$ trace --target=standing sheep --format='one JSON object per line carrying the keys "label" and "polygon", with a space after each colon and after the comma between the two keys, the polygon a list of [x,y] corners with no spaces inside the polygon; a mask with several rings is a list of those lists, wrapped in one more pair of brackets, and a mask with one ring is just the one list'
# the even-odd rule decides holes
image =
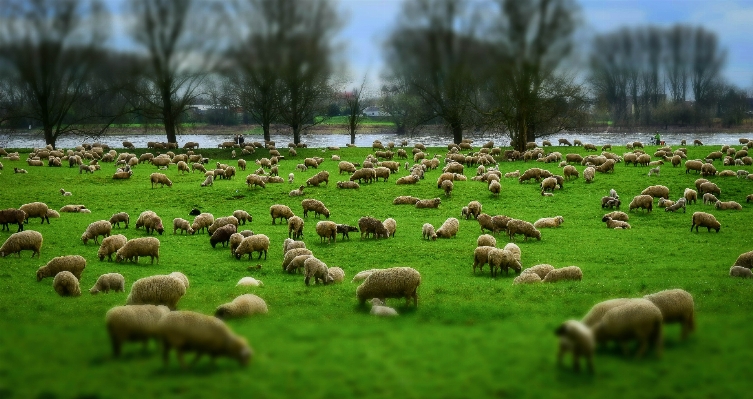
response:
{"label": "standing sheep", "polygon": [[496,239],[494,236],[487,234],[483,234],[478,237],[477,242],[477,247],[486,246],[492,247],[496,247]]}
{"label": "standing sheep", "polygon": [[406,298],[406,306],[408,306],[412,297],[415,305],[417,308],[417,290],[421,282],[421,277],[418,271],[409,267],[392,267],[394,268],[376,270],[369,275],[357,289],[356,294],[360,304],[363,306],[367,299],[378,298],[382,301],[387,298]]}
{"label": "standing sheep", "polygon": [[703,197],[703,204],[705,205],[709,204],[713,205],[719,200],[711,193],[704,193],[702,199]]}
{"label": "standing sheep", "polygon": [[154,212],[150,210],[146,210],[141,213],[138,218],[135,224],[135,228],[138,229],[143,226],[148,234],[150,234],[156,230],[161,236],[164,230],[161,218]]}
{"label": "standing sheep", "polygon": [[482,212],[482,206],[480,202],[475,200],[468,203],[467,208],[467,213],[466,211],[464,215],[467,221],[471,216],[475,219],[479,218],[478,217]]}
{"label": "standing sheep", "polygon": [[734,263],[734,265],[739,266],[741,266],[749,269],[753,268],[753,251],[751,251],[740,254]]}
{"label": "standing sheep", "polygon": [[322,202],[318,200],[314,199],[304,199],[301,203],[303,209],[304,217],[307,217],[308,211],[314,211],[316,217],[318,217],[320,214],[326,216],[324,217],[329,218],[330,212]]}
{"label": "standing sheep", "polygon": [[692,223],[690,231],[692,232],[694,227],[698,233],[698,227],[707,227],[708,233],[713,228],[718,233],[720,229],[720,224],[713,215],[708,213],[702,212],[694,212],[692,216]]}
{"label": "standing sheep", "polygon": [[753,278],[753,273],[750,269],[740,266],[733,266],[730,268],[729,275],[732,277],[749,278]]}
{"label": "standing sheep", "polygon": [[87,244],[88,240],[93,239],[96,244],[98,244],[98,236],[102,235],[104,239],[105,238],[110,236],[112,227],[111,223],[107,220],[101,220],[89,224],[87,228],[80,238],[84,244]]}
{"label": "standing sheep", "polygon": [[145,347],[149,338],[157,338],[157,323],[162,317],[171,311],[165,306],[145,305],[127,305],[111,308],[107,313],[105,319],[107,328],[110,338],[114,356],[116,357],[120,356],[122,344],[129,341],[143,341]]}
{"label": "standing sheep", "polygon": [[458,232],[459,228],[459,222],[457,218],[450,217],[444,222],[436,232],[437,237],[442,238],[451,238],[456,236]]}
{"label": "standing sheep", "polygon": [[0,248],[0,257],[4,257],[10,254],[17,253],[19,258],[21,257],[21,250],[33,250],[31,257],[33,258],[35,253],[39,259],[43,238],[41,233],[31,230],[26,230],[20,232],[14,233],[6,239]]}
{"label": "standing sheep", "polygon": [[492,248],[488,253],[488,262],[490,267],[491,277],[495,277],[498,273],[498,272],[505,271],[506,275],[509,273],[509,269],[512,268],[517,275],[521,272],[522,266],[519,260],[512,251],[505,249]]}
{"label": "standing sheep", "polygon": [[568,352],[572,352],[573,358],[573,368],[577,373],[580,369],[580,357],[585,357],[589,374],[594,374],[593,358],[595,347],[595,340],[592,332],[587,326],[580,322],[575,320],[570,320],[563,322],[555,331],[555,335],[559,336],[559,347],[557,357],[557,364],[561,367],[564,353]]}
{"label": "standing sheep", "polygon": [[40,281],[44,278],[49,277],[53,277],[61,271],[66,271],[71,272],[79,281],[86,266],[86,259],[79,255],[69,255],[65,256],[61,256],[53,258],[45,265],[39,268],[36,273],[37,281]]}
{"label": "standing sheep", "polygon": [[194,231],[190,223],[186,220],[182,218],[175,218],[173,221],[173,234],[175,234],[179,229],[181,232],[181,234],[186,233],[192,235],[194,234]]}
{"label": "standing sheep", "polygon": [[476,267],[479,267],[481,273],[483,270],[483,266],[489,262],[489,253],[496,248],[492,246],[479,246],[474,249],[474,253],[473,272],[475,276]]}
{"label": "standing sheep", "polygon": [[256,295],[252,294],[245,294],[234,298],[231,302],[220,305],[216,308],[214,316],[220,319],[238,318],[239,317],[251,316],[257,314],[268,314],[268,307],[264,300]]}
{"label": "standing sheep", "polygon": [[296,240],[301,239],[303,236],[304,220],[297,216],[293,216],[288,219],[288,224],[289,238]]}
{"label": "standing sheep", "polygon": [[653,197],[650,195],[643,194],[641,195],[635,196],[632,200],[629,205],[629,212],[636,208],[641,208],[651,212],[653,208]]}
{"label": "standing sheep", "polygon": [[640,358],[644,354],[650,343],[654,343],[658,357],[662,350],[662,314],[659,308],[649,301],[644,299],[635,299],[607,311],[599,322],[595,324],[592,328],[596,342],[618,341],[623,344],[623,351],[626,351],[625,341],[637,340],[639,347],[636,357]]}
{"label": "standing sheep", "polygon": [[227,217],[222,217],[215,219],[211,226],[207,227],[207,231],[210,236],[218,229],[224,226],[229,225],[233,225],[237,228],[239,225],[238,219],[233,216],[225,216]]}
{"label": "standing sheep", "polygon": [[270,214],[272,218],[272,224],[274,224],[277,218],[283,219],[284,218],[287,222],[290,218],[294,216],[293,212],[288,206],[280,204],[275,204],[270,207]]}
{"label": "standing sheep", "polygon": [[369,234],[372,234],[374,238],[388,238],[388,232],[381,221],[375,218],[371,217],[361,217],[358,221],[358,227],[360,231],[362,240],[364,238],[364,234],[368,239]]}
{"label": "standing sheep", "polygon": [[349,233],[352,232],[359,232],[359,231],[358,227],[344,224],[337,224],[336,226],[338,234],[342,234],[342,239],[349,239]]}
{"label": "standing sheep", "polygon": [[61,271],[55,275],[53,283],[53,287],[56,292],[61,296],[72,296],[76,297],[81,295],[79,281],[71,272],[67,271]]}
{"label": "standing sheep", "polygon": [[686,339],[689,333],[693,332],[695,328],[694,303],[692,295],[686,291],[679,289],[671,289],[644,296],[643,298],[648,300],[658,307],[662,314],[664,324],[673,323],[680,323],[682,326],[682,340]]}
{"label": "standing sheep", "polygon": [[316,224],[315,229],[317,233],[320,237],[320,242],[327,239],[330,244],[336,240],[337,230],[337,224],[331,221],[320,221]]}
{"label": "standing sheep", "polygon": [[685,188],[684,193],[683,195],[688,205],[697,203],[697,199],[698,193],[694,190],[689,188]]}
{"label": "standing sheep", "polygon": [[333,278],[329,275],[327,267],[325,263],[315,257],[311,256],[304,261],[304,267],[305,279],[304,281],[307,286],[310,284],[310,280],[313,276],[316,285],[320,280],[325,285],[334,282]]}
{"label": "standing sheep", "polygon": [[22,205],[18,208],[22,211],[25,212],[26,216],[25,223],[28,223],[28,219],[34,217],[39,217],[41,220],[42,225],[46,220],[49,225],[49,219],[47,214],[49,207],[45,203],[41,202],[35,202]]}
{"label": "standing sheep", "polygon": [[116,262],[121,262],[124,260],[133,261],[137,263],[139,256],[151,256],[151,263],[153,264],[156,257],[158,265],[159,263],[159,251],[160,243],[158,239],[153,237],[144,237],[142,238],[138,238],[127,241],[124,246],[117,250],[116,255]]}
{"label": "standing sheep", "polygon": [[641,192],[641,195],[648,195],[652,197],[661,197],[667,199],[669,198],[669,190],[666,186],[660,185],[654,185],[648,187]]}
{"label": "standing sheep", "polygon": [[165,305],[171,310],[175,310],[178,302],[186,292],[186,285],[179,279],[169,275],[156,275],[139,279],[134,282],[127,298],[127,305],[149,304],[156,305]]}
{"label": "standing sheep", "polygon": [[155,184],[160,184],[161,187],[164,187],[166,184],[168,187],[172,187],[172,183],[170,179],[164,174],[155,172],[150,175],[150,180],[152,188],[153,189]]}
{"label": "standing sheep", "polygon": [[256,234],[248,237],[245,237],[235,252],[236,259],[241,259],[242,255],[248,254],[249,261],[251,259],[254,252],[259,252],[258,260],[260,259],[263,252],[265,260],[267,259],[267,253],[269,249],[270,242],[269,237],[263,234]]}
{"label": "standing sheep", "polygon": [[127,212],[120,212],[112,215],[109,221],[112,227],[113,227],[117,224],[118,227],[120,227],[120,222],[124,222],[125,226],[126,230],[127,229],[129,224],[130,218]]}
{"label": "standing sheep", "polygon": [[517,219],[511,219],[507,224],[507,229],[510,240],[514,242],[514,236],[517,234],[523,234],[526,241],[530,237],[535,238],[540,241],[541,239],[541,233],[534,225],[529,222]]}
{"label": "standing sheep", "polygon": [[223,247],[228,244],[231,236],[237,232],[237,227],[232,224],[227,224],[215,230],[210,238],[210,244],[214,249],[217,243],[222,243]]}
{"label": "standing sheep", "polygon": [[235,210],[232,215],[234,217],[239,221],[239,225],[242,221],[244,226],[247,222],[251,223],[253,220],[252,216],[246,211],[244,210]]}
{"label": "standing sheep", "polygon": [[425,223],[422,227],[422,239],[425,239],[435,241],[437,237],[437,235],[433,226],[429,223]]}
{"label": "standing sheep", "polygon": [[95,284],[89,291],[93,295],[103,291],[108,294],[110,290],[117,292],[124,292],[125,279],[121,274],[117,273],[107,273],[99,276]]}
{"label": "standing sheep", "polygon": [[498,197],[501,191],[501,185],[498,180],[493,180],[489,183],[488,188],[488,189],[492,194],[493,196]]}
{"label": "standing sheep", "polygon": [[10,228],[7,226],[11,223],[18,225],[17,233],[23,231],[23,224],[26,217],[25,212],[18,209],[13,208],[9,208],[4,210],[0,210],[0,224],[2,224],[2,231],[8,230],[10,233]]}
{"label": "standing sheep", "polygon": [[387,218],[383,223],[384,228],[387,230],[387,235],[388,239],[390,237],[394,238],[395,233],[396,229],[396,221],[392,218]]}
{"label": "standing sheep", "polygon": [[103,239],[99,249],[97,255],[101,262],[107,256],[109,261],[112,261],[112,254],[115,253],[126,244],[127,238],[121,234],[116,235],[112,235]]}
{"label": "standing sheep", "polygon": [[214,222],[214,216],[210,213],[201,213],[195,217],[191,227],[193,229],[194,233],[198,232],[202,232],[210,227]]}
{"label": "standing sheep", "polygon": [[595,168],[591,166],[589,166],[584,170],[583,175],[584,179],[586,183],[590,183],[593,181],[595,173]]}

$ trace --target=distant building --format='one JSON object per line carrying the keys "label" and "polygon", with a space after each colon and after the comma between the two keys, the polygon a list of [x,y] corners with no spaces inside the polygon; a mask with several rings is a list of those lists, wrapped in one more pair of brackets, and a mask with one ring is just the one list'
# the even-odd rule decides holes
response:
{"label": "distant building", "polygon": [[364,109],[363,114],[367,116],[374,117],[386,116],[387,115],[383,112],[382,112],[380,108],[375,106],[371,106]]}

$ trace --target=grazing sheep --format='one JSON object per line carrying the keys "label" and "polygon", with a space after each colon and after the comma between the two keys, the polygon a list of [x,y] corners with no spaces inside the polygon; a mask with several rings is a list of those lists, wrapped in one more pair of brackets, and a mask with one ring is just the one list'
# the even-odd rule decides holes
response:
{"label": "grazing sheep", "polygon": [[214,179],[213,175],[207,175],[205,179],[201,184],[201,187],[212,186],[213,186],[213,183]]}
{"label": "grazing sheep", "polygon": [[107,273],[99,276],[95,284],[89,291],[93,295],[103,291],[108,294],[110,290],[117,292],[124,292],[125,279],[121,274],[117,273]]}
{"label": "grazing sheep", "polygon": [[39,259],[43,239],[41,233],[29,230],[19,232],[14,233],[6,239],[0,248],[0,257],[4,257],[10,254],[17,253],[19,258],[21,257],[20,251],[24,250],[33,250],[31,257],[33,258],[35,253]]}
{"label": "grazing sheep", "polygon": [[333,282],[335,280],[328,274],[328,269],[325,263],[315,257],[311,256],[304,261],[304,271],[305,279],[304,281],[307,286],[310,284],[310,280],[313,276],[315,284],[318,284],[320,280],[324,285],[326,285]]}
{"label": "grazing sheep", "polygon": [[[670,202],[672,201],[664,201],[671,203],[665,207],[665,212],[674,212],[682,208],[684,213],[686,212],[686,201],[684,197],[683,198],[679,198],[676,202],[672,203]],[[661,201],[663,199],[660,199],[660,203]]]}
{"label": "grazing sheep", "polygon": [[143,226],[148,234],[150,234],[156,230],[161,236],[164,230],[161,218],[154,212],[149,210],[146,210],[140,214],[136,222],[135,227],[137,229]]}
{"label": "grazing sheep", "polygon": [[629,229],[631,228],[630,224],[625,221],[614,219],[611,217],[606,215],[602,218],[602,222],[605,222],[607,227],[611,229]]}
{"label": "grazing sheep", "polygon": [[318,187],[319,184],[323,182],[327,185],[328,185],[329,173],[328,171],[321,171],[307,180],[306,183],[307,186],[313,186]]}
{"label": "grazing sheep", "polygon": [[43,224],[45,219],[49,225],[49,219],[47,214],[49,207],[45,203],[41,202],[32,202],[20,206],[19,209],[26,213],[25,223],[27,223],[29,218],[38,217],[41,219],[41,223]]}
{"label": "grazing sheep", "polygon": [[451,238],[456,236],[458,232],[459,228],[459,222],[457,218],[450,217],[444,222],[436,232],[437,237],[442,238]]}
{"label": "grazing sheep", "polygon": [[749,269],[753,268],[753,251],[749,251],[744,253],[740,255],[739,256],[734,263],[734,265],[739,266],[741,266]]}
{"label": "grazing sheep", "polygon": [[488,186],[488,190],[492,193],[493,196],[498,197],[501,191],[501,185],[498,180],[494,180],[490,182]]}
{"label": "grazing sheep", "polygon": [[666,186],[658,185],[654,185],[648,187],[641,192],[641,195],[649,195],[652,197],[661,197],[667,199],[669,198],[669,190]]}
{"label": "grazing sheep", "polygon": [[537,228],[555,228],[560,226],[564,222],[564,218],[561,216],[554,216],[556,217],[542,218],[537,220],[533,225]]}
{"label": "grazing sheep", "polygon": [[2,224],[2,231],[7,230],[10,232],[9,224],[12,223],[18,226],[17,232],[23,231],[23,224],[26,217],[25,212],[18,209],[12,208],[7,208],[9,209],[0,210],[0,224]]}
{"label": "grazing sheep", "polygon": [[707,227],[707,230],[709,233],[712,228],[716,230],[717,234],[719,232],[721,225],[712,214],[707,213],[703,212],[694,212],[692,216],[692,220],[691,231],[692,233],[694,226],[698,233],[698,227]]}
{"label": "grazing sheep", "polygon": [[287,222],[290,218],[294,216],[293,212],[288,206],[280,204],[275,204],[270,207],[270,214],[272,218],[272,224],[274,224],[277,218],[283,219],[284,218]]}
{"label": "grazing sheep", "polygon": [[697,203],[697,197],[698,193],[696,191],[689,188],[685,188],[684,193],[683,195],[688,205],[692,203]]}
{"label": "grazing sheep", "polygon": [[416,197],[408,196],[398,196],[392,201],[393,205],[415,205],[418,201],[419,203],[420,199]]}
{"label": "grazing sheep", "polygon": [[475,274],[476,270],[476,267],[479,267],[481,273],[483,271],[483,266],[489,262],[489,253],[496,248],[492,246],[479,246],[474,249],[473,273]]}
{"label": "grazing sheep", "polygon": [[157,323],[161,317],[170,312],[168,308],[164,306],[146,305],[128,305],[111,308],[106,315],[106,325],[110,338],[114,356],[120,356],[122,344],[129,341],[143,341],[145,346],[149,338],[157,338]]}
{"label": "grazing sheep", "polygon": [[485,246],[492,247],[496,247],[496,239],[494,236],[487,234],[483,234],[478,237],[477,242],[477,247]]}
{"label": "grazing sheep", "polygon": [[169,275],[155,275],[136,280],[133,284],[127,299],[127,305],[138,305],[142,304],[163,305],[167,306],[171,310],[175,310],[178,302],[182,296],[186,293],[186,286],[180,279]]}
{"label": "grazing sheep", "polygon": [[175,218],[173,221],[173,234],[177,234],[175,233],[179,230],[181,230],[182,235],[184,231],[185,232],[192,235],[194,234],[194,230],[192,228],[190,223],[186,220],[182,218]]}
{"label": "grazing sheep", "polygon": [[583,276],[582,272],[580,268],[576,266],[570,266],[552,270],[541,280],[544,282],[555,282],[569,280],[574,280],[581,281]]}
{"label": "grazing sheep", "polygon": [[525,274],[527,273],[534,274],[538,276],[540,281],[544,279],[548,273],[556,269],[552,265],[546,264],[540,264],[532,267],[526,268],[528,269],[523,270],[521,274]]}
{"label": "grazing sheep", "polygon": [[717,201],[715,204],[715,209],[724,210],[742,210],[742,206],[738,203],[735,201]]}
{"label": "grazing sheep", "polygon": [[195,217],[193,222],[191,226],[195,234],[197,232],[202,232],[210,227],[214,222],[214,216],[210,213],[201,213]]}
{"label": "grazing sheep", "polygon": [[84,244],[87,244],[88,240],[93,239],[96,244],[99,244],[98,240],[98,236],[103,236],[103,238],[110,236],[112,226],[108,220],[101,220],[89,224],[87,228],[80,238]]}
{"label": "grazing sheep", "polygon": [[237,335],[219,318],[188,311],[178,311],[168,313],[161,318],[157,325],[158,334],[161,338],[164,346],[163,359],[166,365],[171,348],[176,348],[177,357],[181,367],[185,367],[183,356],[183,351],[196,351],[194,362],[203,354],[207,354],[213,359],[218,356],[226,356],[238,360],[242,366],[246,366],[254,353],[244,338]]}
{"label": "grazing sheep", "polygon": [[293,216],[288,219],[288,224],[289,238],[296,240],[301,239],[303,236],[304,220],[297,216]]}
{"label": "grazing sheep", "polygon": [[[746,196],[746,203],[748,203],[752,201],[753,201],[753,194],[750,194]],[[705,197],[705,194],[704,195]]]}
{"label": "grazing sheep", "polygon": [[555,335],[559,336],[559,344],[557,358],[557,363],[561,368],[563,355],[567,352],[572,352],[573,360],[573,370],[578,373],[580,369],[580,357],[585,357],[588,370],[589,373],[594,374],[593,355],[596,347],[594,337],[591,329],[578,320],[567,320],[560,325],[555,331]]}
{"label": "grazing sheep", "polygon": [[349,232],[359,232],[359,231],[358,227],[344,224],[337,224],[336,226],[338,234],[342,234],[342,239],[349,239]]}
{"label": "grazing sheep", "polygon": [[118,228],[121,221],[125,224],[125,228],[127,229],[129,224],[130,218],[127,212],[120,212],[112,215],[110,219],[109,220],[110,225],[111,223],[111,227],[113,227],[117,224]]}
{"label": "grazing sheep", "polygon": [[369,299],[374,298],[378,298],[383,301],[387,298],[406,298],[406,306],[408,306],[412,297],[415,306],[417,307],[417,290],[421,282],[421,277],[418,271],[409,267],[393,267],[393,268],[374,270],[357,289],[356,294],[361,306]]}
{"label": "grazing sheep", "polygon": [[619,208],[621,204],[621,201],[617,198],[615,198],[610,196],[606,196],[601,198],[601,206],[603,209],[606,208]]}
{"label": "grazing sheep", "polygon": [[507,231],[507,223],[511,220],[508,216],[500,215],[491,216],[482,212],[478,217],[477,220],[479,223],[482,234],[486,230],[490,230],[494,235],[500,231]]}
{"label": "grazing sheep", "polygon": [[214,316],[220,319],[226,319],[250,316],[257,314],[268,314],[268,309],[267,305],[263,299],[253,294],[243,294],[233,299],[231,302],[223,304],[217,307],[215,311]]}
{"label": "grazing sheep", "polygon": [[718,201],[720,201],[711,193],[704,193],[702,199],[703,197],[703,203],[704,205],[711,204],[713,205],[714,204]]}
{"label": "grazing sheep", "polygon": [[[259,255],[257,259],[260,259],[263,252],[265,260],[267,259],[267,253],[269,249],[270,243],[269,237],[263,234],[256,234],[248,237],[245,237],[241,243],[235,251],[235,258],[240,260],[243,255],[248,254],[248,260],[252,259],[253,252],[259,252]],[[287,253],[293,252],[292,250]]]}
{"label": "grazing sheep", "polygon": [[254,287],[258,287],[263,286],[262,280],[258,280],[252,277],[242,277],[235,286]]}
{"label": "grazing sheep", "polygon": [[644,354],[650,342],[655,345],[657,356],[661,356],[662,344],[662,314],[659,308],[649,301],[644,299],[634,299],[607,311],[598,323],[593,326],[592,330],[597,343],[601,343],[609,341],[620,341],[623,345],[623,350],[626,351],[625,341],[638,340],[639,347],[636,357],[640,358]]}
{"label": "grazing sheep", "polygon": [[591,308],[587,314],[583,317],[582,322],[587,326],[593,328],[603,317],[608,311],[631,301],[635,301],[637,298],[617,298],[598,303]]}
{"label": "grazing sheep", "polygon": [[446,180],[441,183],[441,188],[442,188],[444,192],[446,197],[450,196],[453,190],[454,186],[453,182],[449,180]]}
{"label": "grazing sheep", "polygon": [[315,229],[317,233],[320,237],[320,242],[327,239],[330,244],[336,240],[337,230],[337,224],[331,221],[320,221],[316,224]]}
{"label": "grazing sheep", "polygon": [[81,294],[78,277],[77,279],[71,272],[67,271],[62,271],[57,273],[54,277],[53,286],[54,290],[61,296],[80,296]]}
{"label": "grazing sheep", "polygon": [[425,223],[422,227],[422,239],[425,239],[435,241],[437,237],[437,235],[433,226],[429,223]]}
{"label": "grazing sheep", "polygon": [[125,245],[116,251],[116,262],[121,262],[124,260],[132,261],[138,264],[138,258],[141,256],[151,256],[151,263],[153,264],[156,257],[158,265],[159,263],[159,251],[160,243],[158,239],[153,237],[144,237],[130,240],[125,243]]}
{"label": "grazing sheep", "polygon": [[387,218],[383,223],[383,225],[387,231],[387,237],[394,237],[396,229],[396,221],[392,218]]}
{"label": "grazing sheep", "polygon": [[717,195],[721,195],[721,191],[719,187],[715,184],[711,182],[702,182],[704,183],[700,184],[698,192],[701,193],[711,193]]}
{"label": "grazing sheep", "polygon": [[523,234],[526,241],[530,237],[535,238],[540,241],[541,239],[541,235],[540,231],[535,228],[534,225],[529,222],[517,219],[510,219],[507,224],[507,229],[510,240],[514,242],[514,236],[517,234]]}
{"label": "grazing sheep", "polygon": [[314,255],[309,249],[303,248],[294,248],[285,252],[282,265],[282,270],[285,271],[287,270],[293,260],[297,257],[303,255]]}
{"label": "grazing sheep", "polygon": [[237,227],[232,224],[227,224],[216,229],[212,234],[210,238],[210,244],[214,249],[217,243],[222,243],[223,247],[227,245],[229,242],[231,235],[237,232]]}
{"label": "grazing sheep", "polygon": [[[488,252],[488,262],[490,267],[491,277],[495,277],[498,272],[504,270],[507,276],[510,267],[514,270],[516,274],[520,274],[522,267],[519,258],[519,254],[517,255],[512,251],[505,249],[491,248]],[[487,247],[476,247],[479,248],[489,248]]]}
{"label": "grazing sheep", "polygon": [[290,262],[285,269],[286,272],[290,274],[296,273],[300,270],[304,269],[306,259],[314,255],[305,254],[303,255],[299,255],[293,258]]}
{"label": "grazing sheep", "polygon": [[340,161],[338,165],[339,172],[341,175],[344,171],[345,172],[350,174],[355,172],[356,170],[355,166],[350,162],[346,161]]}
{"label": "grazing sheep", "polygon": [[438,208],[438,207],[441,203],[441,199],[439,198],[435,198],[431,199],[425,199],[417,201],[414,206],[417,208],[421,209],[430,208]]}
{"label": "grazing sheep", "polygon": [[370,233],[376,238],[388,238],[388,232],[381,221],[375,218],[371,217],[361,217],[358,221],[358,225],[361,235],[362,240],[365,234],[367,239]]}
{"label": "grazing sheep", "polygon": [[262,177],[256,174],[249,174],[246,179],[246,183],[249,189],[253,186],[259,186],[263,188],[266,188],[266,184]]}
{"label": "grazing sheep", "polygon": [[563,169],[563,174],[565,179],[569,181],[571,177],[575,178],[579,178],[579,173],[575,167],[571,165],[565,165]]}
{"label": "grazing sheep", "polygon": [[170,179],[165,175],[161,173],[155,173],[157,172],[150,174],[150,180],[152,188],[154,188],[154,185],[158,183],[163,188],[166,184],[168,187],[172,187],[172,183]]}
{"label": "grazing sheep", "polygon": [[252,216],[246,211],[244,210],[235,210],[232,215],[234,217],[239,221],[239,225],[242,221],[244,226],[247,222],[251,223],[253,220]]}
{"label": "grazing sheep", "polygon": [[328,279],[332,279],[330,280],[335,283],[340,283],[344,280],[345,276],[345,273],[343,269],[339,267],[328,267]]}
{"label": "grazing sheep", "polygon": [[357,170],[350,176],[349,180],[352,181],[358,180],[358,183],[363,183],[362,180],[367,183],[371,183],[372,181],[376,179],[376,173],[374,169],[368,167],[364,167],[361,169]]}
{"label": "grazing sheep", "polygon": [[629,205],[629,212],[636,208],[641,208],[651,212],[653,208],[653,196],[645,194],[640,194],[642,195],[635,196]]}
{"label": "grazing sheep", "polygon": [[318,200],[314,199],[304,199],[301,203],[303,209],[304,217],[307,217],[308,211],[314,211],[316,217],[318,217],[320,214],[326,216],[324,217],[329,218],[330,212],[322,202]]}
{"label": "grazing sheep", "polygon": [[523,272],[514,278],[513,283],[514,285],[521,284],[525,284],[538,283],[542,281],[538,274],[534,273],[529,273]]}
{"label": "grazing sheep", "polygon": [[753,278],[753,272],[748,268],[741,266],[739,266],[735,265],[730,268],[729,275],[732,277],[749,278]]}
{"label": "grazing sheep", "polygon": [[115,253],[126,244],[127,238],[121,234],[116,235],[112,235],[103,239],[97,254],[101,262],[105,256],[108,257],[108,261],[112,261],[112,254]]}
{"label": "grazing sheep", "polygon": [[590,183],[593,181],[595,173],[595,168],[590,166],[583,171],[583,176],[586,183]]}
{"label": "grazing sheep", "polygon": [[239,225],[238,219],[233,216],[225,216],[227,217],[222,217],[215,219],[211,225],[207,229],[207,231],[210,236],[213,235],[216,230],[224,226],[228,225],[232,225],[236,227],[236,230]]}
{"label": "grazing sheep", "polygon": [[679,289],[671,289],[644,296],[643,298],[648,300],[658,307],[662,315],[664,324],[675,323],[680,323],[682,326],[681,339],[685,340],[689,333],[693,332],[695,328],[694,303],[692,295],[686,291]]}

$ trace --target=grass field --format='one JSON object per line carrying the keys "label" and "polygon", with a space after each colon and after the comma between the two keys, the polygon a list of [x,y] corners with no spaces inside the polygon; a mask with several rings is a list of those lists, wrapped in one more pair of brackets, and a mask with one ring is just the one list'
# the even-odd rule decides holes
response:
{"label": "grass field", "polygon": [[[210,187],[199,187],[204,178],[198,173],[181,175],[173,165],[165,173],[174,181],[172,188],[150,188],[148,175],[157,169],[145,164],[137,166],[130,181],[111,180],[115,165],[107,164],[91,176],[72,168],[28,167],[25,162],[2,159],[0,205],[1,209],[43,200],[54,210],[68,204],[85,204],[92,214],[65,214],[42,225],[35,218],[25,226],[45,236],[40,259],[31,259],[29,250],[0,260],[0,398],[162,398],[166,397],[343,398],[480,398],[484,397],[535,398],[601,398],[611,395],[622,398],[711,398],[742,397],[753,389],[753,382],[746,375],[753,353],[748,341],[752,325],[753,281],[729,278],[728,271],[738,255],[753,248],[751,208],[744,197],[753,192],[753,180],[712,177],[722,190],[721,199],[742,202],[743,211],[718,211],[699,203],[688,206],[687,213],[631,212],[631,230],[609,230],[601,221],[600,198],[615,187],[626,205],[648,185],[665,184],[674,200],[699,177],[665,164],[660,177],[647,177],[648,168],[617,165],[615,174],[598,174],[591,185],[579,178],[550,197],[540,197],[538,186],[502,178],[502,195],[494,199],[482,182],[471,181],[476,167],[466,167],[467,182],[457,182],[449,199],[435,186],[440,170],[429,171],[418,185],[396,186],[395,179],[408,173],[402,170],[388,181],[362,185],[359,190],[337,190],[338,163],[329,159],[335,153],[345,160],[361,162],[371,149],[346,147],[338,152],[299,148],[297,157],[280,162],[280,176],[295,172],[295,184],[268,184],[266,189],[246,187],[245,176],[257,168],[252,162],[232,180],[220,180]],[[247,369],[224,357],[213,365],[206,357],[187,370],[180,369],[173,354],[165,367],[153,341],[144,352],[139,344],[125,345],[122,358],[113,358],[103,319],[108,308],[124,304],[132,283],[141,277],[181,270],[190,280],[190,287],[177,308],[211,314],[217,306],[249,291],[265,299],[271,311],[265,316],[228,321],[233,330],[248,339],[256,354]],[[684,288],[695,297],[697,331],[683,343],[677,324],[665,328],[665,350],[660,359],[652,350],[642,359],[625,358],[617,349],[600,350],[595,359],[596,375],[578,374],[555,365],[557,342],[553,331],[563,320],[582,317],[594,303],[617,297],[635,297],[670,288]],[[428,222],[438,227],[449,217],[460,217],[460,209],[473,199],[482,202],[485,214],[503,214],[532,222],[541,217],[561,215],[566,222],[559,228],[542,230],[542,241],[517,239],[524,268],[546,262],[558,268],[577,264],[584,273],[583,281],[513,286],[513,275],[490,278],[488,269],[473,275],[472,256],[480,230],[476,220],[462,220],[457,238],[422,241],[421,224]],[[288,226],[270,223],[269,205],[284,203],[302,216],[301,199],[316,198],[328,205],[332,221],[354,225],[364,215],[397,220],[396,238],[373,240],[352,232],[350,240],[321,244],[313,228],[317,221],[310,213],[303,233],[307,247],[329,266],[341,266],[346,272],[345,283],[305,287],[302,276],[281,273],[282,245]],[[131,239],[147,235],[133,226],[140,212],[149,209],[158,213],[164,222],[159,264],[100,262],[96,257],[97,245],[79,240],[88,224],[124,210],[131,215],[131,228],[112,230]],[[226,247],[211,248],[207,234],[173,235],[170,226],[176,216],[192,220],[189,212],[194,205],[218,218],[244,208],[255,218],[244,227],[271,237],[268,259],[235,260]],[[352,276],[362,269],[410,266],[422,273],[418,309],[400,300],[387,300],[402,315],[394,319],[375,318],[357,304]],[[80,298],[61,298],[53,291],[51,278],[36,282],[35,271],[53,257],[77,254],[87,258]],[[117,272],[126,277],[126,293],[90,295],[87,291],[102,273]],[[701,210],[715,214],[722,226],[720,232],[689,232],[692,212]],[[390,204],[397,195],[443,198],[439,209],[418,209]],[[287,193],[321,169],[330,171],[330,185],[305,189],[305,197],[289,197]],[[562,173],[556,164],[512,162],[499,165],[502,173],[536,166]],[[313,155],[325,158],[318,170],[294,171],[296,164]],[[226,150],[201,150],[211,161],[237,165]],[[244,275],[263,280],[263,287],[242,290],[234,285]],[[688,158],[702,158],[718,146],[688,147]],[[562,152],[584,152],[579,148],[553,148]],[[29,174],[13,174],[13,167],[24,167]],[[72,198],[59,195],[60,187],[72,192]],[[505,246],[507,236],[497,236],[498,247]],[[431,154],[447,152],[442,148],[429,148]],[[253,158],[269,156],[262,149]],[[247,270],[260,262],[262,270]]]}

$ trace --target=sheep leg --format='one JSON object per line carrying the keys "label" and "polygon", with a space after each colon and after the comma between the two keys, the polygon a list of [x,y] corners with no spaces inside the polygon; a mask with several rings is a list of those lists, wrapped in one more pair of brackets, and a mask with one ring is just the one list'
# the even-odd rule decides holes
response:
{"label": "sheep leg", "polygon": [[573,368],[574,372],[580,372],[580,358],[579,354],[575,351],[573,353]]}

